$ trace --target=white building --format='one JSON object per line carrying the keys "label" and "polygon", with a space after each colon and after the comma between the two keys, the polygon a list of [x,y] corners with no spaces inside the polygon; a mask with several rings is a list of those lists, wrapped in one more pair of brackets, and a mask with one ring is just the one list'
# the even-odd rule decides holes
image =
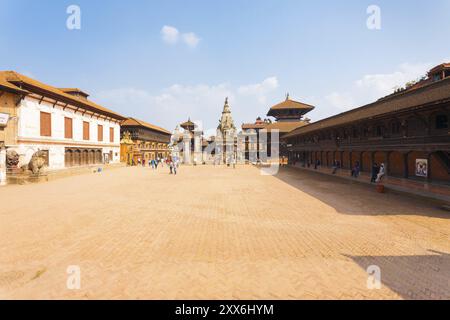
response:
{"label": "white building", "polygon": [[32,156],[38,151],[43,151],[48,169],[53,170],[62,169],[68,167],[120,162],[120,122],[126,118],[90,101],[87,94],[78,89],[62,88],[56,88],[42,83],[12,71],[0,72],[0,114],[6,114],[9,119],[3,131],[3,139],[0,134],[0,147],[3,151],[10,150],[17,152],[19,156],[18,168],[29,163]]}

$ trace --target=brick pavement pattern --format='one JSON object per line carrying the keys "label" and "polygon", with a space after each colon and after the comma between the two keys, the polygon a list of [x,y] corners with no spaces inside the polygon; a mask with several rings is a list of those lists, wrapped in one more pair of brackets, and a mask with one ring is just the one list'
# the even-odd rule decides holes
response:
{"label": "brick pavement pattern", "polygon": [[[439,203],[400,194],[376,194],[372,187],[287,167],[276,176],[263,176],[256,167],[239,166],[235,169],[223,167],[181,167],[177,176],[169,176],[167,167],[154,172],[148,168],[122,168],[101,173],[75,176],[46,183],[21,186],[8,186],[0,189],[0,298],[7,299],[328,299],[450,299],[450,213],[439,209]],[[81,269],[81,290],[69,290],[66,285],[68,265],[78,265]],[[380,266],[382,285],[380,290],[368,290],[366,268],[372,265]]]}

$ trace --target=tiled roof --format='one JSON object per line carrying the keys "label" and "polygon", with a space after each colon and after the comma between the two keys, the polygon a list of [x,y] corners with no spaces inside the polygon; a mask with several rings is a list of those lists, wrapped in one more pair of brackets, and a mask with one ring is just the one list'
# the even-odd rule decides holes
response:
{"label": "tiled roof", "polygon": [[279,130],[280,133],[285,134],[283,133],[288,133],[298,128],[306,126],[308,123],[304,121],[286,121],[284,122],[275,122],[265,127],[265,130],[269,131],[274,130]]}
{"label": "tiled roof", "polygon": [[408,90],[401,93],[389,96],[381,99],[373,103],[342,113],[320,121],[313,123],[301,128],[299,128],[288,134],[284,137],[290,137],[311,132],[325,128],[329,128],[376,117],[393,112],[396,112],[411,109],[422,106],[446,101],[450,101],[450,77],[436,82],[431,83],[413,90]]}
{"label": "tiled roof", "polygon": [[270,124],[268,123],[262,122],[264,123],[256,123],[242,124],[242,128],[243,130],[252,129],[262,129],[266,127],[266,126]]}
{"label": "tiled roof", "polygon": [[132,118],[130,117],[121,123],[122,128],[123,127],[132,126],[139,126],[166,134],[171,135],[171,132],[167,130],[157,126],[138,119]]}
{"label": "tiled roof", "polygon": [[9,82],[6,79],[7,74],[3,72],[0,72],[0,88],[6,91],[12,92],[15,93],[29,94],[29,92],[20,88]]}
{"label": "tiled roof", "polygon": [[77,93],[87,97],[90,95],[85,92],[77,88],[57,88],[60,90],[66,93]]}
{"label": "tiled roof", "polygon": [[20,87],[27,89],[27,91],[45,95],[52,98],[92,111],[107,115],[113,118],[120,120],[126,119],[127,118],[117,113],[86,99],[82,99],[67,93],[55,87],[43,83],[13,71],[0,71],[0,79],[3,79],[15,88],[20,90]]}
{"label": "tiled roof", "polygon": [[271,107],[271,110],[275,110],[294,109],[306,109],[311,111],[312,110],[315,108],[314,106],[299,102],[290,99],[286,99],[286,100],[278,104]]}

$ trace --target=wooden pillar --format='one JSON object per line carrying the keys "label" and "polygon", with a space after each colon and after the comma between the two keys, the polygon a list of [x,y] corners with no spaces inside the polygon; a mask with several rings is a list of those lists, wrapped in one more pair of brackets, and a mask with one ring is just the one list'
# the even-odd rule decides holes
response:
{"label": "wooden pillar", "polygon": [[349,165],[349,169],[352,170],[352,161],[353,151],[349,151],[349,163],[348,161]]}
{"label": "wooden pillar", "polygon": [[391,151],[386,151],[385,154],[386,161],[385,166],[386,176],[389,176],[391,171],[390,168],[390,157]]}
{"label": "wooden pillar", "polygon": [[407,179],[409,178],[409,164],[408,160],[409,152],[407,152],[403,153],[404,172],[403,175],[404,178]]}
{"label": "wooden pillar", "polygon": [[363,160],[363,153],[365,152],[360,152],[359,155],[359,160],[360,170],[363,171],[364,171]]}
{"label": "wooden pillar", "polygon": [[432,162],[431,164],[432,160],[432,152],[431,152],[427,154],[428,166],[428,170],[427,181],[430,182],[432,181],[432,173],[431,168]]}

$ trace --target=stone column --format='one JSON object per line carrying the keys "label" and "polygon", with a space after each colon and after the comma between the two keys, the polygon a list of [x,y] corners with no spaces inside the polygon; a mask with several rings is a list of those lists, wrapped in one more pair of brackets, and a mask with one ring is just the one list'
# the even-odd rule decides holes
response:
{"label": "stone column", "polygon": [[202,141],[201,137],[202,133],[200,130],[195,130],[194,133],[194,164],[201,164],[203,163],[202,150]]}
{"label": "stone column", "polygon": [[6,184],[6,148],[2,147],[0,147],[0,186]]}
{"label": "stone column", "polygon": [[191,138],[190,133],[186,131],[183,136],[183,160],[184,164],[191,164]]}
{"label": "stone column", "polygon": [[260,150],[258,143],[258,138],[257,133],[253,130],[252,129],[248,135],[249,141],[249,161],[252,162],[256,162],[257,158],[258,158],[258,154]]}

